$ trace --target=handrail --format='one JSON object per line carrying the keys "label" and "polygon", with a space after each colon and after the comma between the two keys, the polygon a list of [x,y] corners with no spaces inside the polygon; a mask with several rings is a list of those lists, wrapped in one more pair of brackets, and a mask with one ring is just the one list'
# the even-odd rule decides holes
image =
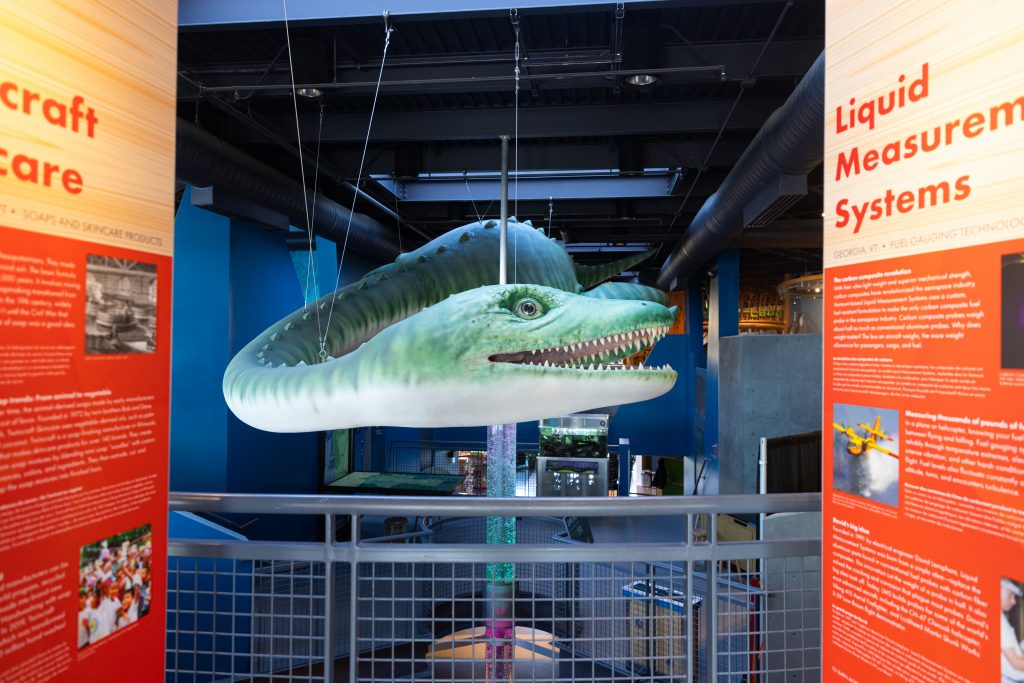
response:
{"label": "handrail", "polygon": [[176,511],[231,513],[373,515],[439,516],[462,517],[511,516],[596,516],[629,517],[713,513],[744,514],[787,512],[814,512],[821,511],[821,493],[688,496],[581,498],[522,497],[515,498],[385,496],[345,496],[327,495],[170,492],[169,510]]}

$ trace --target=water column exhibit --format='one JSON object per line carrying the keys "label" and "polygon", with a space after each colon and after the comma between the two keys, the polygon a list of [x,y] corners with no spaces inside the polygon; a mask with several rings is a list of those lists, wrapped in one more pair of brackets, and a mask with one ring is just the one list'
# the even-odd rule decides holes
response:
{"label": "water column exhibit", "polygon": [[[512,681],[514,674],[513,670],[515,631],[514,614],[515,564],[510,562],[491,562],[487,566],[486,603],[487,607],[486,642],[486,681]],[[488,426],[487,447],[487,497],[515,497],[517,426],[513,423]],[[499,266],[499,284],[507,284],[508,188],[508,136],[501,136],[501,190]],[[488,544],[514,544],[516,535],[516,517],[487,517],[486,540]]]}

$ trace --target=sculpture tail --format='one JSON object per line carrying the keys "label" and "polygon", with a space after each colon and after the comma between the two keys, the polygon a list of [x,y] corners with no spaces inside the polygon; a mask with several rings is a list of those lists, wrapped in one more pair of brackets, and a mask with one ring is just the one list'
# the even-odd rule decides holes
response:
{"label": "sculpture tail", "polygon": [[594,266],[575,264],[576,277],[582,290],[587,290],[617,274],[634,266],[654,255],[657,250],[653,249],[645,252],[630,255],[612,262]]}

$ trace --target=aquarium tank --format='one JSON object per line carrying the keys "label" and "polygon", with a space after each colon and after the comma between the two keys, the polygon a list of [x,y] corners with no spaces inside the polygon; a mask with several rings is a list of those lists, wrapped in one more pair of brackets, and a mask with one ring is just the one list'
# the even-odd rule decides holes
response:
{"label": "aquarium tank", "polygon": [[540,422],[539,435],[541,456],[607,457],[608,414],[575,414],[566,416],[545,419]]}

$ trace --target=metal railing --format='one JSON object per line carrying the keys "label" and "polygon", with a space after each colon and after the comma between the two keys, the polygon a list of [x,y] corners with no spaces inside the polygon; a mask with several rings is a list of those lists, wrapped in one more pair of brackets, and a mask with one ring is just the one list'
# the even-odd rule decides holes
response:
{"label": "metal railing", "polygon": [[[729,542],[718,540],[718,514],[755,516],[761,513],[820,512],[821,494],[644,498],[522,499],[317,496],[171,493],[171,510],[218,514],[247,513],[322,516],[326,541],[169,540],[167,681],[483,681],[489,563],[514,563],[516,580],[512,599],[516,628],[511,656],[516,680],[571,681],[670,681],[767,683],[820,680],[820,538]],[[517,516],[517,545],[486,545],[484,532],[487,516]],[[383,522],[398,518],[410,523],[406,534],[387,536]]]}

